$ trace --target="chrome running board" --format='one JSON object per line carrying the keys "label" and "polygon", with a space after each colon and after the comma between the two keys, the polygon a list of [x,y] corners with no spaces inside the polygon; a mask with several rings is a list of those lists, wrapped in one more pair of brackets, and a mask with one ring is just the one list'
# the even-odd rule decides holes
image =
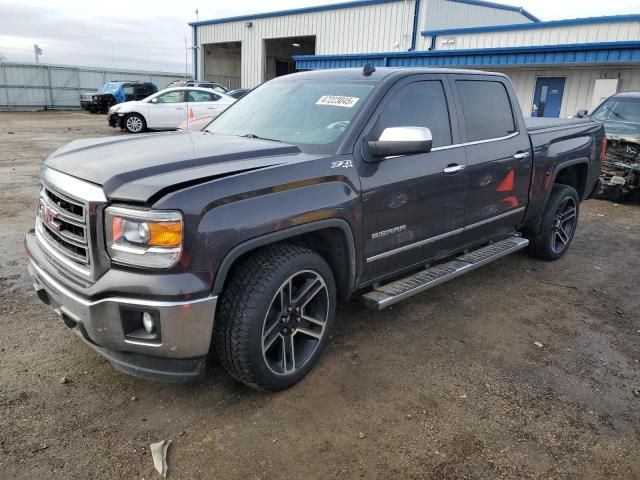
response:
{"label": "chrome running board", "polygon": [[361,299],[365,306],[377,310],[381,310],[391,305],[455,278],[524,248],[529,244],[529,240],[518,236],[512,236],[506,239],[469,252],[443,264],[437,265],[409,276],[378,287],[362,296]]}

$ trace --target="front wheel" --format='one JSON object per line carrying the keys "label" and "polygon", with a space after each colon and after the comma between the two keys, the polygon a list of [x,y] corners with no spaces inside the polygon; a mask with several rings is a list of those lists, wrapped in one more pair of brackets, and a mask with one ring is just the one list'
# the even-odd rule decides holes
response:
{"label": "front wheel", "polygon": [[144,132],[146,129],[146,122],[144,118],[139,114],[135,113],[131,113],[125,118],[124,123],[125,129],[130,133],[134,134]]}
{"label": "front wheel", "polygon": [[577,227],[579,215],[579,196],[574,187],[557,183],[553,188],[549,199],[542,215],[540,234],[530,239],[529,252],[532,256],[544,260],[551,261],[560,258],[568,249],[573,239]]}
{"label": "front wheel", "polygon": [[232,275],[221,297],[216,321],[215,342],[216,352],[225,370],[238,381],[257,389],[275,391],[286,389],[301,380],[316,364],[330,336],[336,306],[336,289],[332,271],[324,259],[312,250],[294,245],[274,245],[258,251],[242,262]]}

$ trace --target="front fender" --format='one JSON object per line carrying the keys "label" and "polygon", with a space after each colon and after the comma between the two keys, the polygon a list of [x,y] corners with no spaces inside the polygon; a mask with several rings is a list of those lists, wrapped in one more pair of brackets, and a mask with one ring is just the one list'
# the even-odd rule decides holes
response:
{"label": "front fender", "polygon": [[[322,159],[241,174],[192,186],[169,194],[155,204],[154,208],[181,209],[185,217],[185,250],[180,265],[188,271],[208,273],[213,291],[220,291],[230,267],[237,258],[251,249],[298,235],[328,228],[338,228],[344,235],[345,243],[350,251],[350,286],[354,284],[361,267],[355,252],[360,250],[360,209],[359,181],[355,169],[343,170],[326,177],[329,161]],[[301,171],[307,174],[305,179],[299,179]],[[326,176],[312,175],[321,172]],[[290,177],[288,182],[282,177]]]}

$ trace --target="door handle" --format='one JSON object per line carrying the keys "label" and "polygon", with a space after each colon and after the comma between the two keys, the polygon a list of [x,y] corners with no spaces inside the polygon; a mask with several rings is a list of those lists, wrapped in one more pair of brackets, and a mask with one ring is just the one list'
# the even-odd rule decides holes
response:
{"label": "door handle", "polygon": [[184,108],[182,107],[176,107],[176,110],[184,110]]}
{"label": "door handle", "polygon": [[444,174],[454,174],[460,171],[465,169],[465,165],[463,165],[451,164],[443,169]]}
{"label": "door handle", "polygon": [[524,159],[529,157],[530,153],[527,151],[523,152],[519,152],[514,154],[513,157],[514,159],[519,160]]}

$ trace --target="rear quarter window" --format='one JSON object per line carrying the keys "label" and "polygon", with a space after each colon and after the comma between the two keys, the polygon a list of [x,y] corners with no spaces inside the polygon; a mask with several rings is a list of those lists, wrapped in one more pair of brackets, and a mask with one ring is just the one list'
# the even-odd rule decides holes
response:
{"label": "rear quarter window", "polygon": [[460,96],[467,133],[467,142],[499,138],[507,136],[516,131],[512,106],[504,83],[495,81],[473,80],[456,80],[456,85]]}

